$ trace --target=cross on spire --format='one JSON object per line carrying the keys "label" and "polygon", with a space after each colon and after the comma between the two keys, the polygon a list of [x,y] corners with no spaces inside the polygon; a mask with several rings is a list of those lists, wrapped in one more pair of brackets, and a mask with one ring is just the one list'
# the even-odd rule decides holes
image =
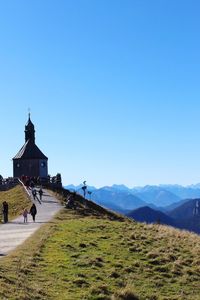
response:
{"label": "cross on spire", "polygon": [[30,120],[30,114],[31,110],[32,109],[28,108],[28,116]]}

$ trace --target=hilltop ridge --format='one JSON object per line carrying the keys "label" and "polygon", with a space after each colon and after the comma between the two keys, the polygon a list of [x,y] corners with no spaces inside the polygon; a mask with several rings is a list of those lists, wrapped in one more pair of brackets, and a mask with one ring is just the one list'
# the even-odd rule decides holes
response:
{"label": "hilltop ridge", "polygon": [[[77,299],[98,300],[116,300],[125,299],[156,300],[187,299],[198,300],[200,292],[199,282],[200,278],[200,236],[161,225],[145,225],[109,211],[77,195],[76,200],[77,210],[64,208],[51,223],[45,225],[25,243],[9,256],[4,258],[0,262],[0,298],[22,300],[28,299],[49,300],[72,300]],[[68,192],[64,196],[62,190],[57,190],[55,196],[63,202]]]}

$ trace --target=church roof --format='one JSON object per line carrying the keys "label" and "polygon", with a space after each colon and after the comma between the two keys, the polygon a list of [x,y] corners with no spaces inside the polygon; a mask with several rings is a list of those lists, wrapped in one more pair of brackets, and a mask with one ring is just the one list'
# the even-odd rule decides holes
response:
{"label": "church roof", "polygon": [[48,159],[41,151],[37,146],[35,143],[28,139],[19,151],[15,156],[13,159]]}

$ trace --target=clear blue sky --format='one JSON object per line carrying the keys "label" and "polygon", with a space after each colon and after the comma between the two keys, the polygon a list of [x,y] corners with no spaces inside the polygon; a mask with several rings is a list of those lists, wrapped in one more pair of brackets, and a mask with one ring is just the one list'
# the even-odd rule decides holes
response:
{"label": "clear blue sky", "polygon": [[138,185],[168,183],[190,184],[200,182],[200,20],[199,16],[200,2],[193,0],[76,0],[36,0],[32,1],[22,0],[0,1],[0,95],[1,113],[0,124],[1,128],[0,173],[4,176],[12,176],[12,158],[24,144],[24,126],[27,120],[29,106],[31,110],[31,117],[36,129],[36,142],[39,147],[49,158],[49,171],[51,175],[61,172],[64,184],[78,184],[85,180],[91,185],[99,186],[123,183],[131,187]]}

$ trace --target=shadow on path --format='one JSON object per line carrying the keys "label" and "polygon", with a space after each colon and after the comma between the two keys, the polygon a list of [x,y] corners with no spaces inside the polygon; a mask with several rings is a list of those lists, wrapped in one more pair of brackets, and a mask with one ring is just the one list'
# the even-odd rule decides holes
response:
{"label": "shadow on path", "polygon": [[59,202],[47,200],[41,200],[42,203],[51,203],[49,204],[54,203],[58,204],[57,203]]}
{"label": "shadow on path", "polygon": [[22,224],[26,225],[31,224],[47,224],[48,223],[52,224],[55,222],[49,221],[40,221],[36,222],[38,221],[32,222],[34,221],[29,221],[25,223],[22,221],[18,221],[20,222],[10,222],[6,224],[12,224],[10,225],[14,224],[18,224],[22,225]]}

